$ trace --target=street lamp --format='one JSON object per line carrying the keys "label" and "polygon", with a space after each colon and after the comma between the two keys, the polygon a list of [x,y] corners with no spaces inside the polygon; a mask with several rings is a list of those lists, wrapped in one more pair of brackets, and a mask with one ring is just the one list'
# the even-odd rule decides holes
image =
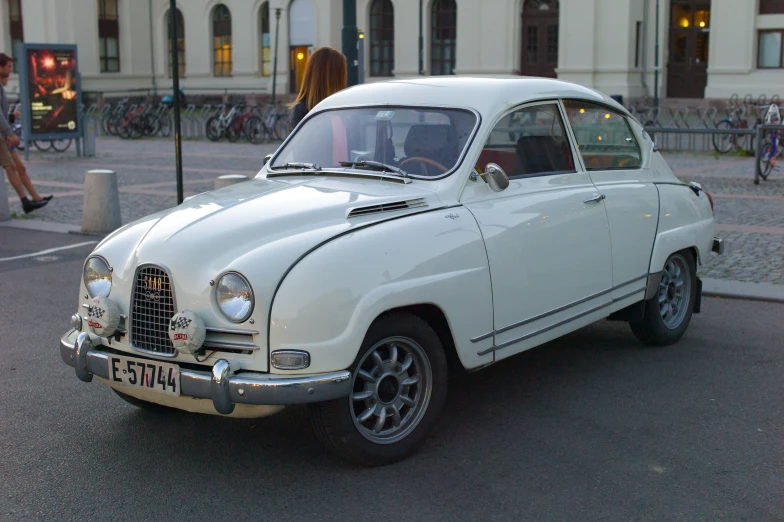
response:
{"label": "street lamp", "polygon": [[279,32],[279,23],[281,15],[281,8],[275,8],[276,24],[276,31],[275,44],[272,76],[273,74],[272,83],[272,104],[275,108],[276,96],[276,89],[277,67],[278,52]]}
{"label": "street lamp", "polygon": [[182,158],[181,133],[180,108],[179,67],[179,62],[177,41],[178,37],[177,32],[177,13],[176,0],[170,0],[169,16],[170,32],[170,36],[171,40],[170,45],[171,52],[172,70],[174,109],[175,160],[176,172],[177,200],[178,204],[182,203],[184,198],[183,189]]}

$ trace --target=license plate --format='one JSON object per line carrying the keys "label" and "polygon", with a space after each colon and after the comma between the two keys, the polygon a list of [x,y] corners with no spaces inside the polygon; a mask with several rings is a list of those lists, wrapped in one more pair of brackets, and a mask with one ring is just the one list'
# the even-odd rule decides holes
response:
{"label": "license plate", "polygon": [[109,365],[109,381],[121,385],[147,389],[169,395],[180,396],[180,379],[179,366],[175,364],[140,359],[116,355],[109,355],[108,359]]}

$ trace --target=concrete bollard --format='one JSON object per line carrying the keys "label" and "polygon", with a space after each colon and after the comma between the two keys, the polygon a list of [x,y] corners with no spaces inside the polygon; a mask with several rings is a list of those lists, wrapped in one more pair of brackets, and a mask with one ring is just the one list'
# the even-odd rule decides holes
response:
{"label": "concrete bollard", "polygon": [[224,175],[220,176],[215,180],[214,185],[214,189],[216,190],[227,186],[249,180],[248,176],[236,174],[230,175]]}
{"label": "concrete bollard", "polygon": [[107,233],[121,227],[121,219],[117,178],[116,172],[108,170],[91,170],[86,173],[83,204],[82,227],[82,233]]}
{"label": "concrete bollard", "polygon": [[11,218],[10,208],[8,202],[8,198],[5,179],[5,170],[0,170],[0,221],[10,220]]}

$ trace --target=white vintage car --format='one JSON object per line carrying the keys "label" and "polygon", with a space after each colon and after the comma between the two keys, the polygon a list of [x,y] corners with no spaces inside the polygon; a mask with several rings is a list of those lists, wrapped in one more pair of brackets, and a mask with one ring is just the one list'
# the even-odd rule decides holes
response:
{"label": "white vintage car", "polygon": [[95,376],[128,402],[143,408],[168,408],[238,417],[263,417],[291,404],[309,403],[315,429],[330,451],[361,464],[379,465],[403,459],[424,442],[444,406],[449,375],[486,366],[605,318],[627,321],[641,342],[661,346],[679,341],[699,307],[701,286],[695,268],[713,252],[722,253],[724,243],[715,237],[711,197],[697,184],[685,184],[674,176],[639,123],[614,101],[589,89],[557,80],[517,78],[432,78],[363,85],[343,91],[318,104],[251,181],[195,196],[177,207],[131,223],[103,240],[85,262],[77,312],[60,343],[61,357],[87,383]]}

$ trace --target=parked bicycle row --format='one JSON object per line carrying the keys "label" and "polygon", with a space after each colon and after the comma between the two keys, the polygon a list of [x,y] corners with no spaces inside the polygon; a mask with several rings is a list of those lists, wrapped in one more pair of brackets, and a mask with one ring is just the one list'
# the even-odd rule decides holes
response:
{"label": "parked bicycle row", "polygon": [[[51,150],[58,152],[64,152],[70,148],[72,141],[71,139],[57,139],[53,140],[33,140],[29,142],[30,145],[38,150],[43,152]],[[23,152],[28,144],[23,133],[22,125],[21,121],[17,121],[13,116],[16,111],[21,110],[21,106],[11,104],[9,110],[7,120],[11,122],[11,126],[14,132],[20,139],[20,143],[15,147]]]}

